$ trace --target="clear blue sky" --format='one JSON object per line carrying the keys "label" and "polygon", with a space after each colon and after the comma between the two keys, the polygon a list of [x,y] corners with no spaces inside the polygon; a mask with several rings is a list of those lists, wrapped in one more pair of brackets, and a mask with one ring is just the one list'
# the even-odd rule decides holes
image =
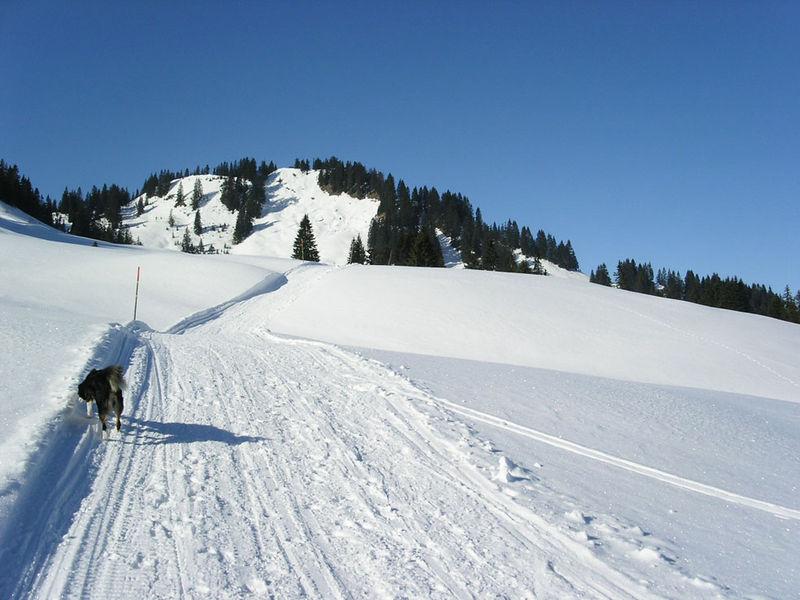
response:
{"label": "clear blue sky", "polygon": [[660,267],[718,274],[797,291],[800,279],[800,2],[779,1],[471,2],[50,2],[5,0],[0,23],[0,156],[19,167],[42,192],[59,200],[63,189],[115,183],[136,191],[149,173],[251,157],[290,167],[296,158],[339,156],[405,179],[407,184],[462,192],[491,222],[509,219],[572,241],[584,272],[628,257]]}

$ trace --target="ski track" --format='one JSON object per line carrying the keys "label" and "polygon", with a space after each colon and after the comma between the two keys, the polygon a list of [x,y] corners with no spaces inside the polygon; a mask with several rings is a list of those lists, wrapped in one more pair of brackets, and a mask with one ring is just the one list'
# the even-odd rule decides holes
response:
{"label": "ski track", "polygon": [[[103,444],[96,425],[81,437],[67,477],[50,491],[49,506],[68,499],[76,514],[39,525],[31,513],[28,539],[43,538],[24,554],[24,576],[9,595],[13,598],[378,598],[419,597],[658,598],[648,584],[647,568],[667,568],[676,561],[658,539],[642,544],[636,535],[618,537],[624,526],[603,518],[594,529],[611,532],[604,550],[579,508],[559,515],[515,501],[514,476],[497,479],[496,456],[458,417],[484,423],[667,483],[793,519],[797,511],[740,496],[587,448],[436,397],[379,363],[326,343],[284,337],[268,331],[269,318],[325,271],[301,268],[295,285],[280,291],[282,301],[262,303],[261,294],[282,288],[287,279],[266,279],[238,299],[192,316],[163,334],[137,324],[116,347],[98,349],[95,363],[110,358],[127,365],[128,390],[122,431]],[[676,570],[662,593],[684,595],[700,581],[713,596],[718,585]],[[602,558],[613,547],[643,559],[643,572]],[[80,460],[92,463],[81,476]],[[507,472],[516,466],[500,458]]]}
{"label": "ski track", "polygon": [[443,412],[429,409],[441,399],[430,397],[385,367],[328,344],[282,338],[257,325],[248,327],[243,306],[234,306],[178,334],[141,331],[141,344],[131,353],[126,374],[129,385],[122,431],[105,444],[92,432],[94,471],[88,474],[89,489],[62,538],[37,550],[38,577],[14,590],[17,598],[244,598],[537,597],[646,598],[655,596],[644,584],[601,561],[588,546],[515,501],[476,464],[469,430]]}
{"label": "ski track", "polygon": [[686,478],[615,456],[521,425],[509,421],[498,417],[457,404],[443,398],[436,398],[437,402],[449,410],[466,418],[484,423],[558,448],[562,450],[601,462],[678,487],[716,498],[723,501],[763,511],[783,519],[800,520],[800,510],[795,509],[742,495]]}

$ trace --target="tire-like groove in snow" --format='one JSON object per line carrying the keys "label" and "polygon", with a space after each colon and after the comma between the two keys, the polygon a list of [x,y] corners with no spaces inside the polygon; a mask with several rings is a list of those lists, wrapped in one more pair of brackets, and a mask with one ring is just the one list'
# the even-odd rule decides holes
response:
{"label": "tire-like groove in snow", "polygon": [[654,597],[645,585],[601,561],[592,551],[505,494],[478,469],[460,445],[464,427],[429,408],[438,402],[386,368],[330,345],[282,338],[248,324],[239,306],[176,335],[146,332],[126,374],[131,388],[121,434],[96,447],[90,487],[60,544],[52,548],[40,576],[19,590],[19,597],[236,598],[263,597],[300,598],[428,597],[433,598],[507,596],[622,598]]}

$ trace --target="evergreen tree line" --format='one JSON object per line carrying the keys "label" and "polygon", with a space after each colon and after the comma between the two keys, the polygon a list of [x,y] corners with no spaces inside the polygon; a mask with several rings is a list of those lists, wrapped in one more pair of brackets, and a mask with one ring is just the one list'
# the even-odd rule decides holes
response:
{"label": "evergreen tree line", "polygon": [[[330,194],[346,193],[357,198],[371,197],[379,200],[378,213],[371,223],[367,242],[368,258],[372,264],[390,264],[436,266],[444,265],[440,250],[431,250],[432,245],[439,249],[434,230],[440,229],[461,253],[462,259],[468,268],[491,270],[532,272],[527,262],[517,265],[515,250],[520,249],[524,255],[538,259],[546,259],[564,268],[578,271],[579,265],[570,241],[557,243],[555,238],[540,229],[535,238],[528,227],[521,227],[513,219],[502,225],[484,223],[479,207],[474,212],[468,197],[448,191],[440,194],[436,188],[409,188],[402,179],[397,184],[391,174],[386,175],[357,162],[343,162],[334,156],[326,160],[315,159],[312,167],[319,172],[319,186]],[[536,259],[533,272],[544,272]]]}
{"label": "evergreen tree line", "polygon": [[29,179],[25,176],[21,176],[17,165],[11,166],[0,158],[0,200],[23,211],[27,214],[46,224],[53,226],[53,214],[56,210],[56,206],[49,196],[43,200],[38,189],[33,187]]}
{"label": "evergreen tree line", "polygon": [[43,200],[38,190],[34,188],[27,177],[21,176],[17,166],[10,166],[0,158],[0,200],[18,208],[47,225],[66,231],[67,225],[57,213],[62,213],[71,224],[70,233],[93,239],[119,243],[134,243],[129,231],[121,227],[121,208],[132,199],[127,190],[116,185],[105,185],[100,189],[95,186],[84,196],[81,189],[71,191],[65,188],[58,206],[49,196]]}
{"label": "evergreen tree line", "polygon": [[[312,167],[320,172],[319,185],[331,194],[347,193],[358,198],[373,197],[380,201],[378,213],[371,224],[366,251],[360,235],[351,242],[349,262],[442,266],[441,250],[433,228],[438,228],[450,237],[468,268],[496,270],[542,272],[538,260],[543,258],[565,268],[577,270],[579,266],[570,241],[560,243],[540,229],[535,237],[527,226],[520,228],[513,219],[502,225],[484,223],[479,208],[474,211],[467,197],[448,191],[440,195],[435,188],[409,189],[402,180],[395,184],[393,176],[367,169],[359,163],[344,163],[333,157],[325,161],[316,158]],[[683,278],[680,273],[662,268],[655,274],[651,264],[627,259],[618,263],[613,282],[622,289],[772,317],[800,323],[800,290],[793,296],[788,284],[782,295],[763,285],[747,285],[737,277],[722,279],[717,273],[701,278],[689,269]],[[121,227],[121,207],[132,201],[129,191],[116,185],[94,188],[84,197],[81,189],[65,189],[58,207],[49,196],[44,200],[28,178],[20,175],[18,167],[0,159],[0,200],[23,211],[46,224],[65,229],[64,222],[54,222],[54,213],[64,213],[72,225],[71,234],[118,243],[134,243],[128,230]],[[213,169],[196,167],[193,175],[212,173],[226,178],[222,186],[223,203],[232,211],[239,211],[234,234],[234,243],[239,243],[251,233],[254,219],[261,211],[266,198],[264,186],[267,177],[278,168],[272,163],[246,158],[230,163],[224,162]],[[167,196],[172,180],[191,175],[187,168],[183,173],[163,170],[148,177],[142,191],[149,195]],[[301,227],[300,255],[319,260],[309,222]],[[590,276],[591,282],[611,286],[613,281],[606,265],[602,263]],[[514,249],[536,258],[532,270],[525,261],[517,266]],[[191,197],[193,209],[197,209],[203,188],[196,185]],[[186,240],[185,252],[209,251]],[[297,159],[294,167],[308,171],[311,165],[308,161]],[[197,235],[203,228],[197,213],[194,228]],[[179,188],[176,203],[180,203],[182,194]],[[306,244],[312,249],[309,255],[304,250]]]}
{"label": "evergreen tree line", "polygon": [[95,186],[84,197],[80,188],[72,191],[65,188],[59,207],[59,212],[66,215],[71,224],[70,233],[84,237],[116,243],[132,244],[134,242],[128,229],[121,227],[122,219],[121,208],[131,201],[131,196],[127,189],[112,184],[111,186],[105,185],[100,190]]}
{"label": "evergreen tree line", "polygon": [[212,170],[214,175],[244,178],[252,182],[260,180],[263,184],[270,175],[278,169],[274,162],[270,161],[268,165],[263,159],[257,166],[256,160],[252,158],[244,158],[231,163],[223,162]]}
{"label": "evergreen tree line", "polygon": [[[800,323],[800,291],[793,296],[788,284],[782,294],[775,293],[771,288],[757,284],[747,285],[738,277],[731,277],[723,279],[716,273],[701,278],[690,269],[683,278],[679,272],[662,268],[656,273],[650,263],[638,263],[631,258],[618,262],[617,270],[614,274],[614,282],[620,289],[697,303],[708,306],[762,315],[798,323]],[[612,280],[606,265],[601,263],[596,271],[591,272],[589,281],[603,285],[612,286]]]}
{"label": "evergreen tree line", "polygon": [[187,168],[182,171],[161,170],[158,174],[153,173],[146,178],[140,194],[146,194],[148,198],[152,196],[163,197],[167,195],[173,180],[192,175],[207,175],[211,174],[224,177],[244,178],[252,182],[258,179],[265,181],[270,174],[278,169],[272,160],[268,165],[263,159],[259,165],[254,158],[245,158],[231,162],[224,161],[212,169],[207,165],[202,168],[198,165],[192,172]]}
{"label": "evergreen tree line", "polygon": [[307,160],[297,158],[295,159],[294,168],[298,169],[304,172],[308,172],[311,169],[309,161]]}

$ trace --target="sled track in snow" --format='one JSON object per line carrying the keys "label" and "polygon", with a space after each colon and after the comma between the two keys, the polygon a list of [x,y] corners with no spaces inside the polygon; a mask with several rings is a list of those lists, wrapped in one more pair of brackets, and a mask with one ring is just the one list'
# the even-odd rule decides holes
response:
{"label": "sled track in snow", "polygon": [[558,527],[516,503],[472,463],[463,447],[465,428],[440,412],[431,415],[414,407],[419,390],[384,367],[332,346],[277,337],[264,330],[232,329],[222,316],[179,335],[145,332],[128,370],[129,390],[122,433],[95,448],[96,470],[85,484],[89,488],[60,543],[46,551],[38,576],[17,590],[16,597],[45,598],[107,597],[126,598],[251,598],[484,597],[498,595],[555,597],[646,598],[653,596],[642,584],[608,565]]}
{"label": "sled track in snow", "polygon": [[[42,572],[51,568],[54,551],[67,532],[72,513],[78,511],[84,498],[90,493],[92,483],[98,472],[97,450],[100,446],[99,422],[95,415],[86,420],[84,406],[70,405],[62,410],[53,423],[54,430],[43,443],[40,451],[32,462],[27,478],[0,534],[0,597],[19,598],[29,597],[28,591],[41,576]],[[104,335],[86,368],[94,367],[98,368],[110,362],[128,365],[139,344],[139,337],[125,327],[113,324]]]}
{"label": "sled track in snow", "polygon": [[438,396],[435,401],[452,412],[467,418],[487,424],[587,458],[601,462],[681,488],[712,497],[727,502],[766,512],[783,519],[800,520],[800,510],[790,508],[738,494],[716,487],[686,478],[586,447],[528,427],[510,422],[504,419],[454,403]]}

